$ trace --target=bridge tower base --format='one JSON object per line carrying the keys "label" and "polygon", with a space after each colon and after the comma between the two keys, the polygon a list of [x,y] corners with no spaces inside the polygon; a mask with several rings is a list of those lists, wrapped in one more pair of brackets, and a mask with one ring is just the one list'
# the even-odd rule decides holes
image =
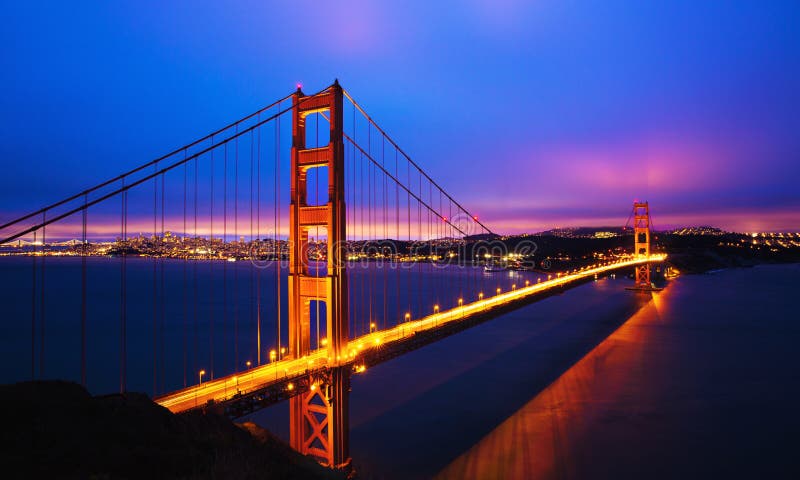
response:
{"label": "bridge tower base", "polygon": [[[334,468],[349,468],[349,369],[338,366],[340,357],[346,360],[346,347],[349,339],[347,301],[348,296],[344,244],[346,239],[345,220],[343,119],[343,90],[337,82],[322,93],[306,97],[299,88],[293,96],[291,167],[291,186],[289,247],[290,251],[288,288],[289,344],[288,355],[292,358],[302,358],[311,352],[311,302],[323,303],[326,316],[324,337],[327,342],[314,348],[326,347],[328,351],[328,365],[332,367],[324,380],[309,378],[309,392],[290,399],[290,444],[299,453],[312,456],[322,464]],[[323,227],[327,236],[327,261],[326,276],[315,277],[309,268],[308,245],[309,231]],[[330,125],[330,141],[325,147],[306,148],[306,117],[313,114],[326,114]],[[307,177],[309,170],[327,168],[328,186],[327,204],[309,205],[307,194]]]}

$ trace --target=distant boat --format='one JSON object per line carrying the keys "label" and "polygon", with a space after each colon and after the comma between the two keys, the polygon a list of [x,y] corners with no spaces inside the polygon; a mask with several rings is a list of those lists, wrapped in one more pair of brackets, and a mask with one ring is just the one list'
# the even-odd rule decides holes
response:
{"label": "distant boat", "polygon": [[487,263],[484,267],[484,272],[490,273],[495,272],[502,272],[506,270],[505,266],[501,264],[494,262],[490,262],[492,263]]}

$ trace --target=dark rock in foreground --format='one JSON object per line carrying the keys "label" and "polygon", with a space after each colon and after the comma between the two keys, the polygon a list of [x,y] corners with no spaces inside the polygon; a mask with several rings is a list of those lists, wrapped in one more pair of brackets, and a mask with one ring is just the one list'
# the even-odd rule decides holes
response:
{"label": "dark rock in foreground", "polygon": [[69,382],[47,381],[0,386],[2,412],[2,461],[5,472],[21,478],[260,478],[298,479],[303,478],[344,478],[337,473],[321,467],[312,460],[298,454],[287,445],[264,430],[250,424],[240,427],[223,417],[210,414],[194,413],[175,415],[153,402],[145,395],[134,393],[93,397],[81,386]]}

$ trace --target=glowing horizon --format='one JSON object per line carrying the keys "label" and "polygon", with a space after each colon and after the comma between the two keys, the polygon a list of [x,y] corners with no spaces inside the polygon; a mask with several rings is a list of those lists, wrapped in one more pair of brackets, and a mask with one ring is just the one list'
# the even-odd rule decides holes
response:
{"label": "glowing horizon", "polygon": [[[11,73],[0,79],[7,101],[2,110],[4,175],[0,182],[0,218],[9,219],[108,178],[195,139],[294,90],[299,83],[310,93],[337,79],[435,180],[497,233],[508,234],[535,232],[561,226],[622,225],[634,197],[650,200],[656,226],[712,226],[732,231],[796,231],[800,225],[800,202],[795,183],[800,174],[796,84],[800,84],[800,32],[792,27],[800,16],[798,4],[783,0],[766,7],[749,3],[649,5],[631,1],[610,5],[566,5],[555,2],[491,2],[472,0],[456,8],[447,3],[409,2],[403,5],[343,1],[331,6],[300,2],[289,8],[264,3],[220,13],[218,4],[198,2],[189,14],[175,4],[144,12],[130,5],[13,5],[8,7],[4,57]],[[269,173],[274,167],[266,157],[262,166]],[[174,18],[181,18],[182,29],[172,28]],[[288,186],[284,167],[280,183]],[[122,54],[127,61],[109,63]]]}

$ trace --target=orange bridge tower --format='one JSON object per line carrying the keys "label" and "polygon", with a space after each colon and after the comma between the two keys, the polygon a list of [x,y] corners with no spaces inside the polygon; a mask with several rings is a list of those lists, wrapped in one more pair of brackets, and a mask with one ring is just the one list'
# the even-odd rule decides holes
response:
{"label": "orange bridge tower", "polygon": [[[314,96],[305,96],[299,88],[293,96],[292,124],[290,224],[289,239],[290,254],[288,287],[289,355],[293,358],[302,358],[310,353],[311,304],[316,301],[326,316],[324,336],[331,368],[324,374],[309,378],[308,392],[294,397],[290,400],[290,445],[302,454],[311,455],[324,465],[334,468],[346,468],[349,464],[349,369],[339,365],[339,359],[346,359],[346,348],[348,340],[347,281],[345,266],[346,223],[345,218],[343,119],[343,91],[337,80],[331,87]],[[309,266],[308,246],[309,230],[323,227],[327,235],[327,266],[325,276],[314,276]],[[326,146],[306,148],[306,117],[314,114],[324,115],[329,120],[331,138]],[[307,174],[312,169],[327,169],[328,197],[325,204],[309,205],[307,193]]]}
{"label": "orange bridge tower", "polygon": [[[637,258],[650,258],[650,242],[651,234],[650,225],[651,225],[648,202],[634,202],[633,210],[634,226],[634,238],[635,246],[634,253]],[[635,277],[635,289],[645,290],[649,290],[653,288],[651,283],[650,274],[650,262],[636,266]]]}

